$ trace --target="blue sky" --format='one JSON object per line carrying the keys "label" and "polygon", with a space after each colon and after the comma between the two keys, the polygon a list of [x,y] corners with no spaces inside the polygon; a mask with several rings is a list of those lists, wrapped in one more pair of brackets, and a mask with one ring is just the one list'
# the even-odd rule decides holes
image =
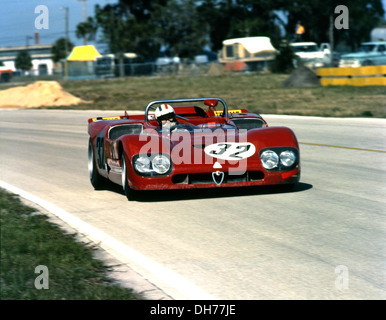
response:
{"label": "blue sky", "polygon": [[[83,21],[83,2],[76,0],[0,0],[0,11],[2,14],[0,21],[0,47],[13,46],[23,46],[27,44],[27,37],[33,37],[28,40],[28,44],[33,44],[35,31],[39,33],[40,44],[51,44],[61,37],[65,37],[65,12],[64,7],[69,7],[69,39],[76,45],[83,45],[83,39],[77,39],[75,33],[76,25]],[[35,14],[35,8],[40,5],[45,5],[48,9],[48,29],[35,29],[35,21],[39,16],[39,12]],[[94,16],[94,8],[96,4],[103,6],[117,2],[117,0],[86,0],[86,7],[87,16]],[[91,42],[88,44],[97,44]]]}
{"label": "blue sky", "polygon": [[[52,44],[59,38],[65,36],[65,10],[60,10],[60,8],[69,7],[69,36],[71,41],[76,45],[83,45],[83,40],[75,37],[76,25],[83,21],[83,2],[76,0],[0,0],[0,11],[2,14],[0,21],[0,47],[11,46],[22,46],[27,44],[27,37],[33,37],[28,40],[28,44],[33,44],[35,31],[39,31],[40,44]],[[48,25],[48,29],[43,29],[37,30],[35,27],[35,21],[39,14],[35,12],[35,8],[40,5],[47,6],[49,14]],[[103,6],[109,4],[117,3],[117,0],[86,0],[87,16],[94,16],[94,8],[96,4]],[[89,42],[89,44],[95,44],[99,50],[103,51],[103,46],[93,42]],[[386,0],[382,0],[385,11],[386,9]]]}

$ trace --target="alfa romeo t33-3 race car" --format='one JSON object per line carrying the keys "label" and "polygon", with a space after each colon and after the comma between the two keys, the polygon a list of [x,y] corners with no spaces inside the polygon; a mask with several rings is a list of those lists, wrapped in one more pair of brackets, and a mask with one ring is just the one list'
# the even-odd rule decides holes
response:
{"label": "alfa romeo t33-3 race car", "polygon": [[[269,127],[266,121],[258,114],[250,113],[245,109],[230,109],[222,98],[195,98],[189,99],[159,100],[150,102],[146,108],[144,114],[132,115],[125,114],[121,116],[92,118],[88,120],[89,126],[88,166],[90,181],[95,189],[104,189],[107,179],[122,186],[128,199],[132,200],[138,190],[149,190],[207,188],[272,185],[283,185],[292,186],[300,180],[300,154],[297,139],[293,131],[286,127]],[[165,130],[156,119],[156,108],[166,104],[173,107],[177,123]]]}

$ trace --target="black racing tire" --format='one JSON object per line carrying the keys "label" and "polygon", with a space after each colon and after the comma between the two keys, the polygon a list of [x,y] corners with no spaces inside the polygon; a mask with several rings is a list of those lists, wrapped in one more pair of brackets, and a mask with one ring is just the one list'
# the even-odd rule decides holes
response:
{"label": "black racing tire", "polygon": [[122,162],[122,184],[123,190],[126,196],[129,201],[135,200],[136,190],[131,189],[129,186],[127,175],[126,159],[123,151],[122,154],[121,158]]}
{"label": "black racing tire", "polygon": [[97,169],[95,157],[94,150],[91,138],[89,139],[88,152],[88,168],[90,181],[95,190],[100,190],[105,188],[106,184],[106,179],[99,174]]}

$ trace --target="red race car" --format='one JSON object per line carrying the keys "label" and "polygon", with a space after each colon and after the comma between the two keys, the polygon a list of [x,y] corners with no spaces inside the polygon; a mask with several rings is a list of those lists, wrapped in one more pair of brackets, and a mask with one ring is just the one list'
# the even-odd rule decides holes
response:
{"label": "red race car", "polygon": [[107,179],[122,186],[128,199],[133,200],[138,190],[151,190],[228,187],[270,185],[282,185],[293,186],[300,178],[300,159],[299,146],[294,132],[286,127],[269,127],[266,121],[258,114],[250,113],[245,109],[237,109],[229,110],[225,100],[218,98],[196,98],[152,101],[148,104],[143,114],[93,118],[88,120],[89,126],[88,169],[91,183],[96,190],[105,187]]}

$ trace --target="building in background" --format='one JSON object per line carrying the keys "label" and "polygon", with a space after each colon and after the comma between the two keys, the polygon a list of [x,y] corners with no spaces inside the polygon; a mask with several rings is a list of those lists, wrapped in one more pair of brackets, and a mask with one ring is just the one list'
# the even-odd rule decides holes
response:
{"label": "building in background", "polygon": [[54,72],[54,63],[51,57],[51,51],[52,45],[29,45],[31,46],[4,47],[0,48],[0,60],[6,68],[10,68],[14,72],[21,71],[16,69],[15,62],[16,58],[21,51],[27,51],[31,57],[32,67],[28,74],[33,75],[52,75]]}
{"label": "building in background", "polygon": [[93,45],[85,45],[83,46],[78,46],[74,47],[72,51],[65,61],[67,63],[67,67],[65,66],[66,71],[65,72],[68,76],[68,80],[91,79],[96,77],[95,69],[96,65],[96,59],[102,56]]}
{"label": "building in background", "polygon": [[35,35],[35,42],[32,46],[28,44],[28,38],[26,46],[18,46],[0,47],[0,60],[4,66],[12,70],[16,74],[21,71],[16,69],[15,62],[16,58],[20,52],[27,51],[31,57],[32,67],[28,74],[36,76],[41,75],[53,75],[54,71],[55,65],[52,58],[51,50],[53,46],[52,44],[39,44],[39,35],[37,32]]}

